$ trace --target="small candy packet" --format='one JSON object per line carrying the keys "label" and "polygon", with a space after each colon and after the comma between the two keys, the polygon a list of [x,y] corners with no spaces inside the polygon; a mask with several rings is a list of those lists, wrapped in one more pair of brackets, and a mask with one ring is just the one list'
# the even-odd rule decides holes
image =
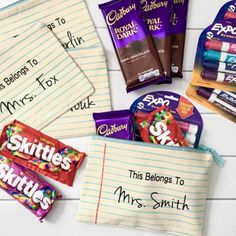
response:
{"label": "small candy packet", "polygon": [[143,142],[172,146],[181,146],[188,147],[188,144],[184,137],[184,136],[181,130],[170,111],[169,107],[163,106],[159,108],[148,114],[142,113],[137,112],[134,116],[135,122],[138,126],[139,132]]}
{"label": "small candy packet", "polygon": [[77,171],[84,159],[86,154],[77,150],[30,127],[16,120],[4,127],[0,138],[1,150],[2,155],[9,157],[11,159],[16,163],[21,165],[31,170],[44,175],[67,185],[72,186]]}
{"label": "small candy packet", "polygon": [[234,0],[232,1],[228,1],[230,2],[225,3],[219,11],[214,21],[217,21],[227,19],[236,19],[236,1]]}
{"label": "small candy packet", "polygon": [[164,72],[168,79],[172,82],[171,77],[171,56],[172,38],[171,34],[172,26],[171,22],[173,9],[173,0],[168,0],[163,2],[162,0],[155,1],[151,0],[141,0],[142,9],[150,32],[153,38],[159,57],[164,70]]}
{"label": "small candy packet", "polygon": [[97,134],[106,137],[116,138],[120,139],[133,140],[134,138],[132,120],[132,115],[130,111],[128,110],[124,110],[120,111],[114,111],[102,113],[94,113],[93,115],[96,126]]}
{"label": "small candy packet", "polygon": [[189,85],[189,86],[186,93],[192,99],[215,112],[216,112],[228,119],[236,123],[236,93],[224,91],[216,89],[210,89],[202,87],[192,86],[194,85]]}
{"label": "small candy packet", "polygon": [[164,75],[162,66],[153,41],[145,21],[142,10],[140,0],[115,0],[99,5],[105,19],[119,61],[127,86],[127,93],[154,83],[169,83],[168,79]]}
{"label": "small candy packet", "polygon": [[235,34],[236,26],[236,19],[232,20],[220,20],[216,21],[211,25],[204,30],[201,35],[199,40],[198,45],[195,62],[191,84],[194,86],[197,86],[211,88],[227,91],[236,92],[236,70],[235,66],[236,58],[236,38]]}
{"label": "small candy packet", "polygon": [[[136,112],[149,113],[155,110],[160,107],[164,106],[168,106],[171,112],[178,124],[188,143],[190,147],[198,148],[203,128],[203,121],[201,115],[197,109],[189,100],[182,96],[178,94],[167,91],[157,91],[159,92],[154,92],[146,94],[135,100],[130,109],[135,114]],[[134,123],[135,140],[140,141],[142,140],[139,133],[138,127]]]}
{"label": "small candy packet", "polygon": [[183,78],[183,72],[182,74],[183,68],[183,61],[184,57],[185,41],[186,34],[187,20],[188,10],[189,0],[180,1],[176,1],[174,0],[173,3],[172,25],[172,52],[171,50],[172,56],[171,69],[172,77],[178,77]]}
{"label": "small candy packet", "polygon": [[36,174],[22,166],[15,163],[10,159],[0,154],[0,188],[10,195],[28,209],[41,221],[47,216],[52,209],[54,203],[56,199],[62,198],[57,193],[55,189],[43,180]]}

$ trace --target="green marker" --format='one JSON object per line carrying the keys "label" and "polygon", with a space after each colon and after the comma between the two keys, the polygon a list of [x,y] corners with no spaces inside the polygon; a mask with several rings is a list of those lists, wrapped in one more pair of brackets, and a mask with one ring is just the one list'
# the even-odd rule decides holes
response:
{"label": "green marker", "polygon": [[236,54],[231,54],[223,52],[211,50],[208,50],[204,52],[204,59],[207,60],[214,61],[218,61],[228,63],[236,63]]}

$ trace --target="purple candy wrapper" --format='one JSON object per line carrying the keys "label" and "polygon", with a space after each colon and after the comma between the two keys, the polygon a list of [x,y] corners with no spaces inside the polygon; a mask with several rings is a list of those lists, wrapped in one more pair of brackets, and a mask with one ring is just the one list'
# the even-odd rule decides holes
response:
{"label": "purple candy wrapper", "polygon": [[124,110],[120,111],[116,111],[101,113],[94,113],[93,115],[96,125],[97,134],[106,137],[115,138],[120,139],[133,140],[134,134],[133,135],[132,115],[130,111],[128,110]]}
{"label": "purple candy wrapper", "polygon": [[6,192],[32,212],[33,214],[37,216],[40,221],[44,219],[51,210],[55,200],[62,197],[56,194],[56,190],[51,186],[42,180],[38,175],[27,169],[15,163],[10,159],[1,155],[0,156],[0,188]]}
{"label": "purple candy wrapper", "polygon": [[[169,107],[173,115],[184,135],[190,146],[197,148],[198,147],[203,127],[203,122],[202,118],[200,114],[194,105],[188,100],[186,98],[175,93],[164,91],[157,91],[159,92],[154,92],[144,95],[139,98],[132,104],[130,109],[132,113],[139,112],[149,113],[155,110],[160,107],[165,106]],[[135,128],[135,140],[141,141],[137,126]]]}
{"label": "purple candy wrapper", "polygon": [[172,36],[171,38],[172,30],[172,24],[171,22],[173,10],[173,0],[154,0],[156,1],[150,0],[141,0],[141,3],[145,18],[149,28],[151,34],[155,43],[156,48],[162,64],[165,74],[171,83],[171,56]]}
{"label": "purple candy wrapper", "polygon": [[168,81],[164,75],[162,66],[153,41],[145,21],[141,7],[140,0],[114,0],[100,5],[99,6],[105,19],[117,56],[119,62],[127,85],[127,92],[135,90],[154,83],[168,83]]}
{"label": "purple candy wrapper", "polygon": [[185,45],[185,38],[187,22],[187,16],[188,10],[189,0],[173,0],[173,5],[172,26],[172,58],[171,69],[172,77],[178,77],[182,78],[183,76],[183,72],[182,74],[183,68],[183,61]]}

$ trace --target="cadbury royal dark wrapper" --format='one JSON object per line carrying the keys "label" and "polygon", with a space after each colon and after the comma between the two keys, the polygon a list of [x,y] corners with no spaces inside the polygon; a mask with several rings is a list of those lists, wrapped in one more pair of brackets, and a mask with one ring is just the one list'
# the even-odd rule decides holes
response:
{"label": "cadbury royal dark wrapper", "polygon": [[137,124],[141,138],[142,138],[143,142],[172,146],[188,146],[188,144],[184,137],[184,136],[179,126],[175,120],[168,107],[164,106],[159,108],[148,114],[147,113],[137,112],[135,115],[135,123]]}
{"label": "cadbury royal dark wrapper", "polygon": [[171,77],[171,57],[172,37],[171,35],[172,31],[172,21],[171,23],[173,8],[173,0],[155,0],[157,1],[149,0],[140,0],[145,18],[156,47],[160,60],[164,70],[164,72],[168,79],[170,83],[172,82]]}
{"label": "cadbury royal dark wrapper", "polygon": [[176,77],[183,78],[183,63],[185,44],[186,31],[187,21],[187,16],[188,10],[189,0],[173,0],[173,4],[172,25],[172,56],[171,69],[171,73],[172,77]]}
{"label": "cadbury royal dark wrapper", "polygon": [[127,92],[130,92],[154,83],[168,83],[168,81],[164,75],[162,66],[153,41],[145,21],[141,7],[140,0],[115,0],[99,5],[99,7],[102,11],[118,58],[127,86]]}
{"label": "cadbury royal dark wrapper", "polygon": [[67,185],[72,186],[76,173],[78,169],[82,163],[85,157],[85,153],[79,151],[71,147],[28,126],[20,122],[15,120],[15,121],[5,126],[3,130],[0,138],[1,150],[1,154],[11,159],[16,163],[21,165],[31,170],[44,175]]}

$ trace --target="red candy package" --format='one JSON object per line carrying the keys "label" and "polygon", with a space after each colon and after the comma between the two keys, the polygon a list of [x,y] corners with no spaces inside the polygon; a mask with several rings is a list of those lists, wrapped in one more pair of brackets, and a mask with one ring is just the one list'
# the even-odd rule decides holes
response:
{"label": "red candy package", "polygon": [[170,111],[169,107],[164,106],[159,108],[148,114],[147,113],[137,112],[135,115],[135,122],[138,126],[139,131],[142,139],[145,142],[158,144],[172,146],[183,146],[187,147],[188,145],[187,141],[185,139],[181,130]]}
{"label": "red candy package", "polygon": [[78,151],[75,149],[62,143],[61,142],[38,131],[18,121],[15,121],[4,127],[0,138],[1,150],[1,154],[11,159],[16,163],[21,165],[31,170],[39,173],[49,177],[62,183],[72,186],[77,170],[80,166],[84,159],[86,154]]}

